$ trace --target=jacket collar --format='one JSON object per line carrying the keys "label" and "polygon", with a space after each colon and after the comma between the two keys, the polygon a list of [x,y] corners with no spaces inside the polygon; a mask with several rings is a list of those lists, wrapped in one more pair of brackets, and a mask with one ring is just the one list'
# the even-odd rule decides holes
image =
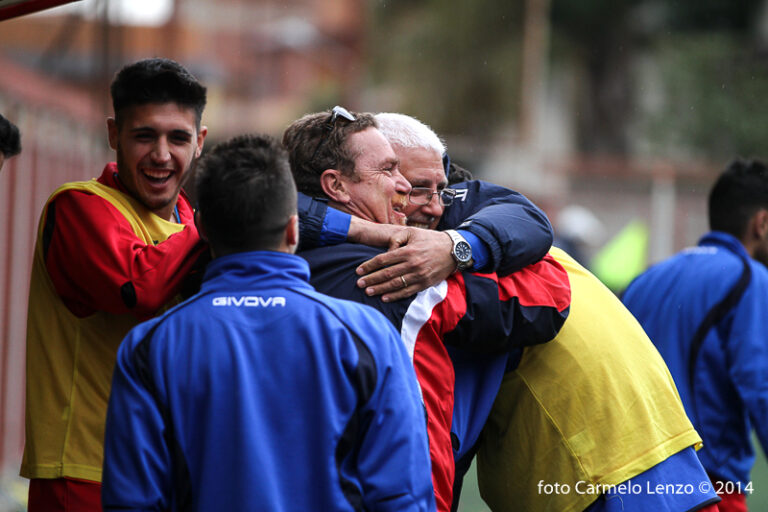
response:
{"label": "jacket collar", "polygon": [[750,258],[750,257],[740,240],[732,235],[721,231],[712,231],[702,236],[698,243],[699,246],[721,246],[745,258]]}
{"label": "jacket collar", "polygon": [[273,251],[252,251],[233,254],[216,258],[209,263],[206,269],[202,285],[202,292],[243,289],[258,289],[282,287],[294,287],[313,288],[308,283],[310,274],[308,265],[305,260],[295,255]]}

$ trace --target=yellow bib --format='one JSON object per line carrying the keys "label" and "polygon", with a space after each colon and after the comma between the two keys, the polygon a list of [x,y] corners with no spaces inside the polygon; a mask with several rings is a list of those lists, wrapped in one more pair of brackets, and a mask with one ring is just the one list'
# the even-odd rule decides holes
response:
{"label": "yellow bib", "polygon": [[166,221],[149,211],[130,196],[96,181],[66,183],[54,192],[48,200],[39,225],[30,286],[27,333],[26,442],[20,475],[29,478],[50,478],[71,477],[101,482],[104,425],[114,363],[118,346],[129,330],[140,321],[130,314],[119,315],[97,312],[85,318],[78,318],[69,311],[56,292],[45,265],[42,240],[48,206],[53,199],[64,191],[76,190],[99,196],[116,208],[130,224],[137,238],[146,244],[153,245],[184,229],[184,225]]}
{"label": "yellow bib", "polygon": [[[483,434],[483,441],[478,457],[478,479],[482,496],[494,511],[582,511],[599,496],[595,493],[576,493],[575,486],[581,481],[581,491],[590,491],[589,484],[616,485],[648,469],[688,446],[701,446],[701,440],[686,416],[674,383],[663,360],[635,319],[602,283],[563,251],[553,248],[550,252],[567,271],[572,289],[572,299],[569,316],[557,337],[547,344],[526,348],[518,368],[506,375]],[[570,492],[557,494],[541,484],[568,484]]]}

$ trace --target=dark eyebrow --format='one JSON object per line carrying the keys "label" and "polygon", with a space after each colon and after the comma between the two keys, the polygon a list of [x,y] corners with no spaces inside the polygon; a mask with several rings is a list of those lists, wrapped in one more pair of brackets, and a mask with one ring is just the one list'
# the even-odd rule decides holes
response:
{"label": "dark eyebrow", "polygon": [[[157,131],[156,129],[150,126],[140,126],[135,128],[130,129],[130,133],[138,133],[147,132],[156,133]],[[170,135],[175,136],[182,136],[187,137],[191,139],[193,137],[193,133],[189,131],[181,129],[171,130]]]}
{"label": "dark eyebrow", "polygon": [[135,128],[131,128],[130,131],[131,133],[146,132],[153,132],[157,131],[153,128],[149,126],[140,126]]}

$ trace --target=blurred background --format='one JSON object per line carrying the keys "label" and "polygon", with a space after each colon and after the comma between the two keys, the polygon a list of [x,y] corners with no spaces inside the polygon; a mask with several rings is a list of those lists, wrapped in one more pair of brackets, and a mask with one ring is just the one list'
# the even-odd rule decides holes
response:
{"label": "blurred background", "polygon": [[[104,119],[112,113],[107,90],[114,72],[126,63],[150,56],[167,56],[184,64],[209,87],[209,103],[202,120],[209,128],[208,146],[237,133],[255,131],[280,136],[286,125],[303,114],[340,104],[357,111],[403,111],[431,125],[446,141],[452,159],[480,177],[523,192],[545,209],[554,224],[559,245],[566,247],[618,294],[639,271],[697,240],[707,229],[706,196],[715,176],[733,157],[764,158],[768,129],[768,3],[764,0],[521,0],[280,0],[81,0],[33,14],[18,12],[18,0],[0,0],[0,17],[24,14],[0,21],[0,112],[21,127],[23,154],[8,161],[0,176],[0,399],[0,469],[5,476],[0,493],[0,510],[21,510],[26,482],[16,480],[23,441],[24,348],[28,281],[37,220],[46,198],[61,182],[98,176],[110,156]],[[768,510],[768,470],[761,458],[750,503],[754,510]],[[473,482],[466,483],[461,510],[485,510]],[[64,1],[30,1],[44,7]]]}

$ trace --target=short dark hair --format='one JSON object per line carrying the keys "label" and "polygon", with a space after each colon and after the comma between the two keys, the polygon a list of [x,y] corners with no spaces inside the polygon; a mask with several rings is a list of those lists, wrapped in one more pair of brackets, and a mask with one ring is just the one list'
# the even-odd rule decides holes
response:
{"label": "short dark hair", "polygon": [[730,163],[726,169],[719,177],[711,190],[709,197],[709,221],[711,229],[728,233],[740,239],[744,237],[749,222],[753,215],[760,209],[768,209],[768,168],[761,161],[736,159]]}
{"label": "short dark hair", "polygon": [[8,120],[4,116],[0,115],[0,152],[4,157],[9,158],[18,154],[21,152],[21,139],[18,127]]}
{"label": "short dark hair", "polygon": [[277,141],[269,136],[248,134],[237,136],[217,145],[199,161],[196,182],[200,220],[210,243],[217,255],[256,250],[274,250],[279,247],[289,218],[297,212],[297,195],[295,185],[290,172],[286,153]]}
{"label": "short dark hair", "polygon": [[354,176],[356,155],[346,144],[347,139],[353,134],[371,127],[378,127],[374,115],[367,113],[352,113],[355,117],[354,121],[339,117],[333,125],[329,125],[332,113],[329,111],[306,115],[295,121],[285,130],[282,141],[289,154],[290,167],[299,191],[313,197],[327,197],[320,184],[320,176],[326,169],[336,169],[348,176]]}
{"label": "short dark hair", "polygon": [[197,128],[199,129],[204,108],[206,104],[206,89],[191,73],[178,63],[172,60],[164,58],[149,58],[124,66],[115,76],[110,88],[116,122],[120,126],[121,115],[125,108],[135,106],[156,103],[175,103],[182,107],[193,109],[195,113]]}
{"label": "short dark hair", "polygon": [[470,171],[458,165],[453,162],[449,164],[447,175],[448,181],[448,186],[468,181],[473,180],[473,176]]}

